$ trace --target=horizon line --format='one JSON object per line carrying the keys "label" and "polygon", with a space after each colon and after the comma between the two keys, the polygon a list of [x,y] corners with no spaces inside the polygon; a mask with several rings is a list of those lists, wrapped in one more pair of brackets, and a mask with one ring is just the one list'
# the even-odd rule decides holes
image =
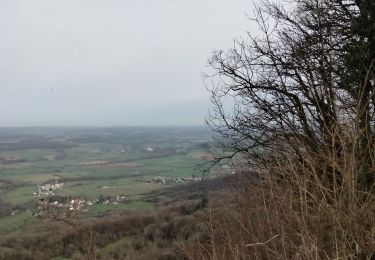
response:
{"label": "horizon line", "polygon": [[23,126],[0,126],[0,130],[2,128],[167,128],[165,127],[174,128],[178,128],[199,127],[209,127],[205,124],[184,125],[183,124],[179,125],[171,125],[165,124],[167,125],[102,125],[104,126],[96,125],[69,125],[65,126],[61,125],[43,125],[37,126],[39,125]]}

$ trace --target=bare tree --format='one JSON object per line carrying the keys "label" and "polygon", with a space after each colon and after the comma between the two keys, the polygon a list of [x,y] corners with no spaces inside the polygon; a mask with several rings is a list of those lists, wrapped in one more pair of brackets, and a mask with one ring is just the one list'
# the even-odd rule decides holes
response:
{"label": "bare tree", "polygon": [[[357,182],[362,190],[371,190],[374,183],[374,138],[375,108],[374,82],[375,34],[375,3],[370,0],[296,0],[288,4],[286,9],[280,4],[266,1],[256,7],[253,20],[257,23],[263,36],[257,37],[249,34],[246,40],[236,40],[233,48],[228,51],[216,51],[209,62],[212,72],[208,77],[212,79],[211,96],[214,108],[208,120],[209,126],[215,131],[220,150],[214,154],[217,161],[240,157],[254,167],[272,166],[280,162],[283,155],[292,153],[303,164],[305,151],[317,155],[334,152],[341,161],[343,149],[354,149],[358,168]],[[332,175],[339,176],[340,170],[322,162],[320,171],[322,176],[328,183],[332,181]],[[229,98],[233,105],[228,113],[225,103]]]}

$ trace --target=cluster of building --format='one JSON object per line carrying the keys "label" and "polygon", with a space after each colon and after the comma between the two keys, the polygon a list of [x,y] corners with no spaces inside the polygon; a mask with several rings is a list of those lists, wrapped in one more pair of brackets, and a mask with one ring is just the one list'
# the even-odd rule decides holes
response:
{"label": "cluster of building", "polygon": [[126,198],[125,196],[104,196],[100,195],[95,201],[90,201],[92,200],[78,198],[72,199],[63,199],[63,201],[55,200],[51,200],[51,198],[49,198],[41,199],[39,205],[39,209],[45,208],[47,206],[51,206],[55,208],[68,209],[69,211],[80,212],[86,212],[88,211],[88,207],[93,205],[94,203],[99,204],[113,205],[117,205],[118,203]]}
{"label": "cluster of building", "polygon": [[68,201],[67,201],[64,203],[63,203],[56,201],[50,202],[51,205],[58,207],[64,207],[69,208],[70,211],[87,211],[87,207],[93,205],[93,202],[89,200],[81,199],[73,199]]}
{"label": "cluster of building", "polygon": [[149,152],[153,152],[154,150],[154,148],[150,147],[146,147],[146,150]]}
{"label": "cluster of building", "polygon": [[189,176],[185,177],[162,177],[158,176],[151,179],[152,184],[153,183],[167,184],[174,183],[187,183],[198,182],[202,181],[202,178],[200,177]]}
{"label": "cluster of building", "polygon": [[101,204],[112,205],[116,205],[121,201],[125,199],[127,197],[120,195],[122,196],[104,196],[100,195],[95,202],[96,203]]}
{"label": "cluster of building", "polygon": [[38,192],[34,192],[34,195],[39,197],[42,196],[50,196],[54,195],[54,190],[63,188],[64,187],[64,183],[58,183],[57,181],[54,183],[48,183],[43,185],[39,185],[38,183]]}
{"label": "cluster of building", "polygon": [[53,200],[50,198],[44,198],[40,200],[38,204],[38,210],[44,210],[51,207],[56,209],[60,209],[64,212],[68,211],[77,212],[87,212],[88,210],[88,206],[90,206],[94,203],[92,201],[85,199],[79,199],[79,198],[68,200],[66,199],[62,201],[57,200]]}
{"label": "cluster of building", "polygon": [[[64,188],[64,183],[54,180],[53,182],[44,184],[42,185],[38,185],[38,191],[34,192],[34,196],[38,197],[39,204],[38,209],[41,210],[45,209],[47,207],[59,208],[64,211],[66,210],[74,212],[84,212],[88,211],[88,207],[93,205],[94,203],[99,204],[117,205],[121,201],[125,199],[125,196],[106,196],[100,195],[94,202],[86,198],[75,198],[61,197],[55,196],[54,190]],[[100,189],[110,189],[110,186],[104,186]]]}

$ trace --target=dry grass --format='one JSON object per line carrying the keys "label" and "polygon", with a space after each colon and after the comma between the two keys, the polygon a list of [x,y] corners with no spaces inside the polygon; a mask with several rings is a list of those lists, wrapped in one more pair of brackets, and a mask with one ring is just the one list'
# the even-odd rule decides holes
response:
{"label": "dry grass", "polygon": [[[319,153],[313,153],[304,149],[301,143],[301,154],[296,155],[291,152],[280,155],[276,158],[277,165],[269,168],[255,182],[252,174],[244,172],[236,176],[233,187],[233,192],[223,194],[210,203],[209,209],[202,215],[210,232],[210,239],[206,241],[198,241],[183,248],[190,259],[375,259],[375,197],[372,189],[365,191],[361,188],[358,180],[363,163],[358,158],[356,151],[356,143],[358,139],[356,135],[339,135],[335,133],[332,137],[339,148],[322,149]],[[374,163],[370,162],[370,170],[374,172]],[[375,149],[367,149],[373,153]]]}

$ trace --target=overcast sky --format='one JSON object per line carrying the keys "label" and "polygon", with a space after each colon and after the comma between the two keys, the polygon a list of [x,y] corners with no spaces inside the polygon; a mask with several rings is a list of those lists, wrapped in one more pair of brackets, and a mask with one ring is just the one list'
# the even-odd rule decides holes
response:
{"label": "overcast sky", "polygon": [[60,126],[179,125],[202,125],[209,106],[208,94],[202,84],[202,74],[206,69],[207,60],[214,49],[226,49],[232,46],[234,36],[244,36],[250,25],[244,13],[251,13],[251,1],[247,0],[0,0],[0,126]]}

